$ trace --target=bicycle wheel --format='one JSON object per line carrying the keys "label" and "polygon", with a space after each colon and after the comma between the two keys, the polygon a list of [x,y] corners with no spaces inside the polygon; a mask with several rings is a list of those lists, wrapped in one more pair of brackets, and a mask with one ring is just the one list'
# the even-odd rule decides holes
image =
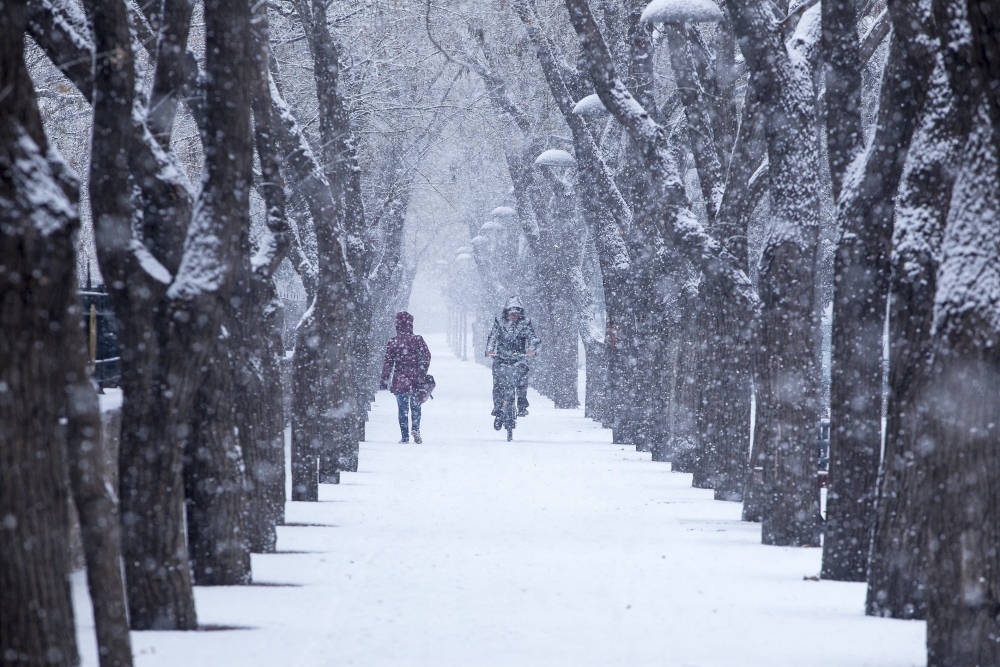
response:
{"label": "bicycle wheel", "polygon": [[511,394],[505,398],[502,411],[503,424],[507,431],[508,437],[508,441],[512,440],[512,432],[516,425],[516,412],[515,403]]}

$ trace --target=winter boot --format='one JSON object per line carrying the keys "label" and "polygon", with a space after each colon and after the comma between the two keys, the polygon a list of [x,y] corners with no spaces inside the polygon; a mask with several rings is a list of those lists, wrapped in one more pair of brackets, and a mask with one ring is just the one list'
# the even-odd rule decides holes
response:
{"label": "winter boot", "polygon": [[415,443],[416,444],[422,444],[422,439],[420,434],[418,430],[414,429],[412,432],[412,436]]}
{"label": "winter boot", "polygon": [[503,427],[502,416],[496,416],[493,425],[495,430],[500,431]]}

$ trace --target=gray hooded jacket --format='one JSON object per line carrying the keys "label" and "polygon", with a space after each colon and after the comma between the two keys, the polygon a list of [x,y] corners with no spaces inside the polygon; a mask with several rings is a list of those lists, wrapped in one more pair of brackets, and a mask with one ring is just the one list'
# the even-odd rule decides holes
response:
{"label": "gray hooded jacket", "polygon": [[[502,312],[502,318],[496,318],[487,342],[487,357],[489,352],[495,352],[494,363],[515,363],[523,360],[526,353],[530,351],[537,351],[540,341],[536,335],[530,320],[524,316],[524,310],[518,298],[512,296],[507,302]],[[521,312],[521,318],[515,323],[508,320],[508,314],[513,310]]]}

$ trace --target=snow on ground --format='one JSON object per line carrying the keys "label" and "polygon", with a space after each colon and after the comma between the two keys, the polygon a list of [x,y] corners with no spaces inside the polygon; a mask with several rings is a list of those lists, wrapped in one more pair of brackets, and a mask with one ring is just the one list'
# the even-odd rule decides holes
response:
{"label": "snow on ground", "polygon": [[[669,472],[669,465],[650,462],[649,454],[610,444],[610,434],[575,410],[558,411],[534,393],[530,417],[519,421],[513,444],[491,428],[489,369],[451,356],[442,336],[431,336],[436,397],[424,406],[423,444],[400,444],[392,395],[379,393],[362,447],[359,473],[343,473],[340,486],[321,486],[319,503],[288,503],[287,526],[278,528],[280,554],[253,556],[253,580],[265,585],[195,589],[200,623],[243,628],[200,632],[134,632],[133,643],[139,667],[422,665],[437,667],[637,665],[719,667],[924,666],[925,623],[864,617],[864,584],[811,581],[820,569],[820,549],[762,547],[759,525],[740,522],[740,504],[713,501],[711,491],[690,488],[690,475]],[[82,611],[81,635],[86,665],[96,665],[88,611]],[[74,580],[79,607],[87,606],[82,576]]]}
{"label": "snow on ground", "polygon": [[100,409],[102,413],[121,408],[123,400],[123,394],[121,388],[108,388],[98,395]]}

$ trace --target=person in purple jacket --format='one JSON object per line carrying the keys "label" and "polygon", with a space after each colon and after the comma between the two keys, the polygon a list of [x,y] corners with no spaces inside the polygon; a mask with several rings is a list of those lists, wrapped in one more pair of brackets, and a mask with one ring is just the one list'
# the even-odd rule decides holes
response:
{"label": "person in purple jacket", "polygon": [[[398,418],[402,436],[400,443],[409,443],[410,430],[409,425],[412,420],[412,433],[415,443],[420,444],[422,440],[420,434],[421,405],[414,395],[419,384],[423,382],[431,361],[431,354],[422,336],[413,334],[413,316],[404,311],[396,314],[396,329],[397,335],[389,340],[386,346],[381,376],[380,389],[388,389],[396,396],[398,408]],[[392,376],[391,389],[389,383],[390,375]]]}

